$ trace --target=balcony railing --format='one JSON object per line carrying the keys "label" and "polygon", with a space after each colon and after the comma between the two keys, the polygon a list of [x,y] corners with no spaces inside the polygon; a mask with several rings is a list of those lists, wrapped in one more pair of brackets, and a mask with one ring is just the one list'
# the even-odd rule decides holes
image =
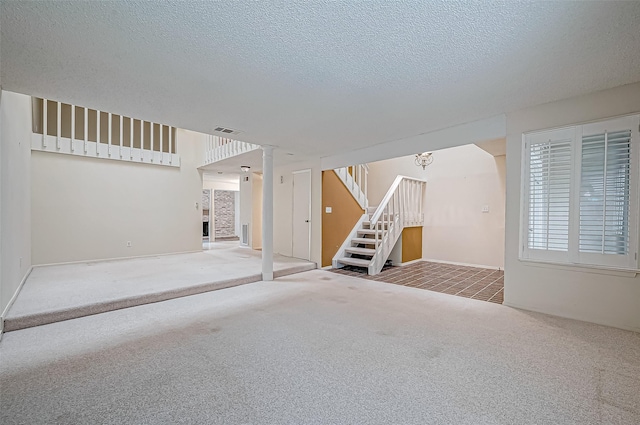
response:
{"label": "balcony railing", "polygon": [[83,156],[178,167],[180,166],[180,158],[176,153],[176,131],[174,127],[78,106],[45,99],[33,98],[33,127],[32,150],[51,152]]}

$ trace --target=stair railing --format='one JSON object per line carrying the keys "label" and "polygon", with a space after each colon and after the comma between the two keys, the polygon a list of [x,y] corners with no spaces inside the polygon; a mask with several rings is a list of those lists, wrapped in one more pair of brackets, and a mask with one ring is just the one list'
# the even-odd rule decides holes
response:
{"label": "stair railing", "polygon": [[336,174],[341,180],[357,202],[365,210],[368,206],[368,178],[369,168],[367,164],[359,164],[353,166],[338,168],[334,170]]}
{"label": "stair railing", "polygon": [[370,220],[370,228],[375,231],[375,238],[380,242],[376,246],[376,251],[368,268],[368,275],[374,275],[380,273],[390,253],[405,227],[423,225],[424,219],[423,208],[424,190],[426,186],[426,181],[404,176],[397,176]]}
{"label": "stair railing", "polygon": [[214,135],[207,135],[204,151],[204,166],[225,159],[255,150],[261,147],[258,145],[227,138]]}

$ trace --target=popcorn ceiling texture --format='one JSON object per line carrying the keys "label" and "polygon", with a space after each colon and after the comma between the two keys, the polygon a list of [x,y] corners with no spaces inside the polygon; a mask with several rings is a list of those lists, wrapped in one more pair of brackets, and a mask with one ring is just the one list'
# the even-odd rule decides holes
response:
{"label": "popcorn ceiling texture", "polygon": [[544,103],[640,80],[640,2],[424,2],[375,0],[370,2],[132,2],[1,2],[2,89],[51,98],[207,133],[219,125],[241,130],[238,139],[261,144],[269,144],[312,156],[335,154],[403,138]]}

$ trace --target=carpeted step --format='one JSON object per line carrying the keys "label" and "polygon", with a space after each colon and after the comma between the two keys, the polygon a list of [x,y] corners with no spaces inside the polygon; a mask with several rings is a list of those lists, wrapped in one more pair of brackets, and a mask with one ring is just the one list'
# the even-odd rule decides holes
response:
{"label": "carpeted step", "polygon": [[[262,281],[262,274],[255,274],[241,277],[202,284],[198,284],[175,289],[152,292],[146,294],[101,301],[86,305],[19,316],[9,314],[4,320],[4,331],[7,332],[68,320],[107,312],[141,305],[164,301],[232,287]],[[286,276],[316,269],[316,263],[311,263],[282,269],[274,271],[274,278]]]}

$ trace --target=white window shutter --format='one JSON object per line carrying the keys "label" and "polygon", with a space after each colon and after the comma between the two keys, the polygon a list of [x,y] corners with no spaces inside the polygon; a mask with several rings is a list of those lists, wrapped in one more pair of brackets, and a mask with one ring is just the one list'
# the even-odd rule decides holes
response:
{"label": "white window shutter", "polygon": [[523,199],[522,258],[526,259],[573,264],[581,264],[628,269],[638,269],[640,205],[640,130],[639,126],[640,116],[636,115],[566,128],[526,134],[523,177]]}
{"label": "white window shutter", "polygon": [[527,210],[528,220],[525,250],[530,258],[545,260],[566,260],[569,247],[570,208],[571,196],[572,151],[574,131],[561,130],[536,134],[528,138],[527,173]]}

